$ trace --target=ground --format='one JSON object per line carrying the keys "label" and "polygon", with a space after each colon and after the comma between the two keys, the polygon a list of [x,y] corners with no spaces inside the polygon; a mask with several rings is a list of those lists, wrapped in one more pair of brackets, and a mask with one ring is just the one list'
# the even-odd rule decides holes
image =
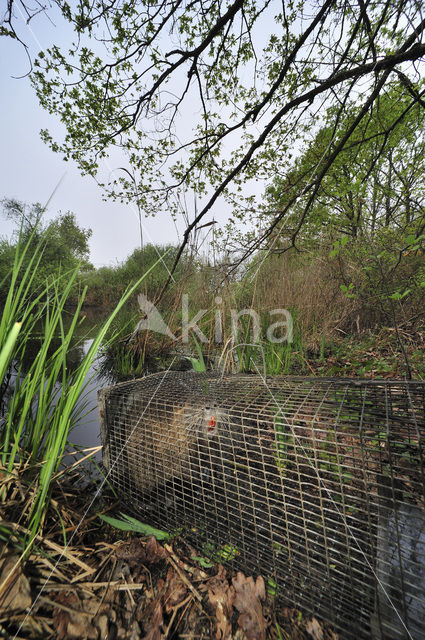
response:
{"label": "ground", "polygon": [[28,532],[25,526],[33,493],[24,470],[16,468],[12,477],[1,474],[0,534],[4,543],[0,558],[0,637],[18,639],[22,638],[93,639],[147,640],[215,638],[219,640],[262,640],[267,638],[281,640],[335,640],[338,636],[326,625],[317,619],[277,602],[267,593],[262,576],[247,576],[218,564],[209,563],[181,538],[159,543],[155,537],[136,537],[118,532],[100,519],[98,513],[112,513],[120,507],[110,494],[104,493],[91,504],[95,486],[83,485],[83,476],[75,472],[61,476],[55,484],[51,503],[45,519],[42,533],[35,539],[25,558],[20,555]]}

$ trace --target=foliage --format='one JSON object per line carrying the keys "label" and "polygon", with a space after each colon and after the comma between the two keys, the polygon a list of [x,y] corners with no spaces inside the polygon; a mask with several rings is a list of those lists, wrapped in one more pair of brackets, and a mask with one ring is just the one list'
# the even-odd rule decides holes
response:
{"label": "foliage", "polygon": [[[42,135],[52,149],[77,162],[82,172],[101,178],[101,161],[117,145],[126,152],[127,162],[120,173],[102,186],[115,197],[134,200],[143,213],[163,212],[164,206],[177,214],[181,193],[191,189],[205,198],[202,208],[188,224],[181,250],[188,244],[190,235],[221,197],[239,198],[232,217],[246,219],[252,211],[256,217],[255,187],[247,186],[242,199],[242,185],[278,175],[291,176],[293,152],[305,141],[313,141],[328,109],[333,125],[330,143],[298,189],[294,189],[284,209],[275,210],[259,234],[251,236],[243,251],[246,257],[265,242],[294,206],[302,207],[290,239],[294,242],[327,180],[335,171],[340,155],[352,147],[352,133],[366,126],[376,105],[391,95],[393,78],[402,78],[406,91],[406,110],[415,105],[423,106],[421,84],[417,82],[416,68],[425,52],[421,6],[413,0],[353,4],[343,0],[329,0],[313,5],[252,0],[206,0],[161,2],[153,8],[149,2],[114,0],[107,4],[69,3],[63,0],[52,1],[59,14],[72,29],[74,41],[53,45],[35,57],[31,79],[43,108],[59,116],[67,129],[64,140],[54,140],[47,130]],[[387,147],[389,132],[396,132],[403,120],[396,109],[384,120],[375,119],[374,140]],[[1,33],[17,39],[13,10],[15,0],[10,1]],[[341,134],[339,124],[349,110],[353,117]],[[21,0],[28,16],[34,16],[34,10],[25,0]],[[358,138],[360,148],[370,140]]]}
{"label": "foliage", "polygon": [[202,350],[200,345],[194,334],[192,337],[194,342],[198,357],[197,358],[193,357],[188,357],[194,371],[201,372],[206,372],[206,365]]}
{"label": "foliage", "polygon": [[[78,267],[64,275],[51,280],[34,296],[33,285],[43,253],[44,243],[39,241],[34,244],[35,229],[25,243],[18,239],[7,293],[0,324],[0,387],[4,404],[4,412],[0,425],[0,449],[2,466],[10,475],[16,462],[26,465],[34,480],[34,497],[28,517],[32,541],[40,527],[49,501],[51,482],[61,462],[69,431],[78,418],[78,401],[84,388],[87,374],[115,316],[119,313],[128,298],[140,284],[143,276],[127,290],[112,313],[96,334],[88,351],[78,366],[71,372],[67,365],[67,355],[78,323],[85,292],[84,290],[69,324],[65,323],[64,310],[78,274]],[[40,346],[28,369],[24,368],[23,357],[31,341],[40,338],[40,322],[42,327]],[[13,363],[16,370],[12,385],[8,386]],[[59,346],[52,348],[54,340],[59,333],[61,339]]]}
{"label": "foliage", "polygon": [[[420,237],[425,227],[425,190],[422,178],[425,167],[425,112],[421,105],[412,102],[409,90],[401,82],[393,82],[384,96],[371,108],[367,118],[351,131],[360,108],[350,105],[342,113],[333,107],[328,110],[324,125],[317,133],[314,140],[294,162],[291,171],[283,178],[277,175],[267,193],[267,205],[272,209],[277,207],[284,212],[298,190],[305,190],[305,196],[299,199],[297,205],[290,208],[270,243],[279,247],[282,240],[291,236],[303,221],[302,236],[304,241],[317,242],[325,226],[327,235],[334,235],[337,249],[341,249],[351,239],[361,236],[376,239],[388,228],[396,229],[401,243],[410,233]],[[307,187],[328,149],[334,146],[336,141],[347,136],[347,146],[333,163],[333,168],[321,181],[307,219],[303,219],[303,213],[310,197]],[[382,139],[376,133],[382,127],[386,134]],[[395,118],[398,123],[397,127],[392,126]]]}
{"label": "foliage", "polygon": [[[145,370],[144,352],[140,354],[130,347],[126,341],[121,342],[115,334],[115,339],[111,339],[109,346],[107,347],[102,361],[101,370],[106,376],[110,371],[116,376],[124,379],[138,377],[142,377]],[[134,327],[136,323],[133,323],[133,329]]]}
{"label": "foliage", "polygon": [[4,216],[8,219],[14,221],[15,227],[23,233],[31,234],[39,226],[46,209],[39,203],[36,203],[29,205],[13,198],[3,198],[1,204]]}
{"label": "foliage", "polygon": [[[2,200],[3,214],[8,218],[14,220],[16,225],[14,234],[11,240],[4,239],[0,240],[0,300],[4,300],[8,292],[8,275],[19,245],[29,247],[25,254],[23,267],[28,265],[34,252],[38,254],[38,264],[32,280],[33,292],[41,291],[47,281],[54,281],[59,273],[65,274],[76,269],[94,269],[89,262],[89,239],[92,233],[90,229],[84,229],[78,226],[74,213],[60,214],[48,223],[44,223],[45,208],[36,203],[30,206],[18,201],[6,198]],[[76,298],[76,283],[73,293]]]}
{"label": "foliage", "polygon": [[[160,245],[146,244],[143,249],[136,249],[119,265],[108,267],[102,267],[96,270],[84,271],[81,275],[81,284],[88,287],[87,303],[94,306],[111,307],[115,305],[125,288],[139,279],[142,273],[149,272],[143,283],[143,289],[150,300],[155,300],[167,279],[178,249],[174,246],[168,245]],[[179,280],[187,267],[187,260],[183,258],[175,275]],[[156,264],[155,270],[151,270],[152,264]]]}
{"label": "foliage", "polygon": [[[354,301],[359,325],[368,327],[381,323],[393,326],[407,321],[406,309],[415,317],[424,301],[425,271],[424,255],[425,207],[425,190],[422,177],[425,169],[425,112],[420,104],[411,102],[412,87],[400,73],[397,81],[390,84],[388,90],[373,107],[364,121],[353,128],[359,108],[351,105],[336,114],[334,106],[328,111],[325,124],[316,135],[313,143],[294,161],[291,172],[283,178],[277,176],[267,192],[267,206],[286,211],[287,215],[269,239],[269,251],[279,251],[294,235],[294,229],[300,231],[303,221],[302,240],[297,246],[316,254],[328,247],[329,259],[334,263],[340,289],[345,297]],[[306,219],[302,216],[311,196],[306,188],[311,177],[334,140],[347,137],[347,147],[334,162],[332,171],[324,177],[310,206],[310,216]],[[306,195],[288,210],[288,205],[300,188]],[[383,138],[375,134],[381,127],[386,131]],[[392,126],[395,118],[399,126]]]}
{"label": "foliage", "polygon": [[170,540],[170,534],[164,531],[157,529],[134,518],[126,514],[121,513],[122,520],[101,514],[98,515],[104,522],[117,529],[127,531],[145,536],[154,536],[158,540]]}

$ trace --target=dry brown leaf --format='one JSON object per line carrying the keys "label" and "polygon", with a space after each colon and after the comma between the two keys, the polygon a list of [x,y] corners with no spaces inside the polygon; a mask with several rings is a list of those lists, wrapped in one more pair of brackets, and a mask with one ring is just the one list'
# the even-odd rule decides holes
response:
{"label": "dry brown leaf", "polygon": [[208,593],[209,601],[214,608],[217,623],[216,632],[216,640],[226,640],[231,637],[232,628],[231,621],[233,610],[234,591],[233,587],[229,585],[226,576],[226,572],[222,565],[220,565],[216,576],[212,577],[208,582]]}
{"label": "dry brown leaf", "polygon": [[313,618],[305,622],[305,631],[310,634],[313,640],[323,640],[324,636],[322,626],[317,619],[313,617]]}
{"label": "dry brown leaf", "polygon": [[162,606],[160,600],[158,600],[155,605],[151,619],[144,625],[145,629],[145,635],[142,640],[161,640],[161,627],[163,623],[163,617]]}
{"label": "dry brown leaf", "polygon": [[167,557],[167,553],[163,547],[157,541],[154,536],[151,536],[147,542],[143,551],[143,555],[141,561],[149,564],[153,564],[162,560]]}
{"label": "dry brown leaf", "polygon": [[128,542],[122,543],[116,548],[115,552],[117,559],[129,562],[130,563],[136,562],[140,562],[141,558],[144,554],[144,550],[142,545],[139,539],[133,538]]}
{"label": "dry brown leaf", "polygon": [[246,578],[242,572],[238,572],[236,577],[232,581],[235,592],[235,596],[234,605],[241,614],[238,619],[238,623],[245,633],[248,640],[265,640],[266,636],[266,622],[263,615],[260,599],[265,599],[265,585],[262,577],[258,576],[255,583],[252,577]]}
{"label": "dry brown leaf", "polygon": [[133,620],[130,624],[128,628],[126,630],[126,634],[125,636],[126,640],[140,640],[141,636],[141,630],[139,625],[137,621]]}
{"label": "dry brown leaf", "polygon": [[[5,581],[8,581],[0,595],[0,610],[24,610],[30,607],[32,603],[31,593],[29,581],[24,574],[18,555],[10,555],[4,559],[1,569],[0,578],[0,586]],[[12,574],[8,577],[15,565],[16,567]]]}
{"label": "dry brown leaf", "polygon": [[172,567],[169,567],[166,579],[166,589],[163,600],[166,613],[169,614],[174,608],[176,606],[186,598],[187,592],[187,588],[179,576]]}
{"label": "dry brown leaf", "polygon": [[76,595],[72,593],[62,592],[54,595],[54,600],[59,606],[53,610],[53,622],[56,632],[58,640],[65,640],[73,638],[78,638],[82,640],[97,640],[98,636],[98,631],[95,626],[91,624],[91,616],[87,614],[87,610],[95,608],[86,601],[84,610],[82,610],[80,602]]}
{"label": "dry brown leaf", "polygon": [[100,615],[95,618],[95,623],[97,628],[99,632],[99,638],[106,638],[108,637],[109,629],[109,623],[108,616],[104,614]]}

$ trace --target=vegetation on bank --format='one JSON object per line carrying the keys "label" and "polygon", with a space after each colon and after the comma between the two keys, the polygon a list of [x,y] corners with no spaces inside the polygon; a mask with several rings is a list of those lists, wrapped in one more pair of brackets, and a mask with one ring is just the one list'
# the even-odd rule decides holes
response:
{"label": "vegetation on bank", "polygon": [[[23,277],[34,253],[38,253],[37,268],[32,275],[32,282],[31,286],[34,291],[42,289],[45,283],[56,278],[59,273],[63,275],[61,290],[65,287],[67,273],[92,270],[93,268],[89,260],[89,240],[93,231],[79,227],[74,213],[68,211],[64,214],[59,212],[52,220],[46,221],[46,208],[39,203],[27,204],[11,198],[3,198],[0,203],[3,216],[14,223],[14,231],[10,238],[0,237],[0,304],[3,305],[8,293],[10,271],[19,247],[26,246],[21,269],[16,275],[18,280]],[[76,278],[67,298],[67,303],[71,302],[76,306],[79,296],[79,282]]]}
{"label": "vegetation on bank", "polygon": [[[374,220],[363,210],[363,219],[354,235],[337,233],[335,228],[311,230],[294,250],[281,253],[272,245],[248,262],[229,272],[228,255],[213,261],[186,252],[181,259],[172,284],[158,301],[177,252],[177,247],[147,245],[134,251],[122,264],[95,269],[90,265],[88,241],[91,231],[78,227],[73,214],[60,215],[47,225],[44,221],[44,209],[36,204],[30,206],[10,200],[3,200],[4,212],[16,220],[16,232],[10,240],[3,239],[0,248],[0,298],[5,305],[9,285],[8,270],[20,245],[26,247],[21,256],[21,267],[16,275],[16,287],[25,272],[31,269],[31,291],[39,292],[50,281],[50,291],[62,297],[69,319],[77,308],[80,317],[89,309],[103,317],[115,308],[125,291],[144,275],[143,281],[110,322],[107,335],[109,342],[104,365],[126,378],[168,366],[191,367],[190,357],[198,357],[200,348],[207,366],[275,374],[382,376],[410,376],[421,378],[424,364],[422,336],[425,283],[424,237],[421,233],[422,212],[407,215],[404,201],[399,200],[399,209],[394,207],[391,218],[384,209]],[[153,302],[174,338],[154,331],[134,333],[139,320],[144,317],[137,301],[140,293]],[[292,324],[292,341],[284,341],[288,324],[272,335],[283,340],[273,344],[266,335],[272,323],[286,319],[282,314],[272,315],[278,309],[288,310]],[[197,316],[200,333],[190,330],[187,341],[182,340],[182,323]],[[260,332],[256,337],[252,314],[257,314]],[[278,180],[275,191],[267,195],[278,199]],[[37,255],[37,268],[33,269],[33,257]],[[332,224],[343,225],[343,217]],[[366,357],[364,353],[375,354],[376,358]],[[373,223],[373,233],[366,228]]]}
{"label": "vegetation on bank", "polygon": [[[81,293],[77,306],[70,313],[69,304],[79,271],[78,266],[60,275],[52,274],[42,285],[37,277],[42,266],[45,242],[36,239],[36,230],[25,239],[18,237],[12,262],[3,291],[7,288],[7,294],[3,301],[0,325],[0,400],[1,412],[0,435],[0,461],[2,472],[7,478],[23,467],[32,479],[33,493],[31,503],[21,522],[28,532],[27,549],[31,546],[41,527],[50,499],[52,482],[59,470],[71,428],[79,421],[81,406],[78,402],[83,392],[89,369],[104,342],[113,321],[131,295],[140,286],[143,276],[126,290],[107,320],[99,327],[87,352],[74,369],[68,368],[68,355],[75,343],[75,335],[81,320],[81,310],[86,290]],[[30,360],[26,355],[35,341],[38,346]]]}
{"label": "vegetation on bank", "polygon": [[[399,235],[384,233],[371,244],[367,238],[350,239],[346,235],[336,240],[323,234],[316,248],[308,238],[300,248],[284,254],[268,253],[258,254],[252,262],[230,278],[225,263],[212,265],[206,261],[186,258],[181,262],[179,275],[156,306],[175,339],[152,331],[132,335],[142,316],[135,296],[112,325],[117,339],[109,352],[111,363],[125,375],[140,375],[144,362],[149,370],[166,366],[177,356],[197,356],[198,344],[209,366],[226,366],[230,371],[264,369],[264,359],[267,373],[282,374],[378,376],[383,375],[405,376],[422,377],[423,360],[422,335],[425,286],[423,239],[412,235],[401,241]],[[109,304],[114,304],[120,291],[135,280],[144,253],[137,249],[123,265],[81,275],[81,282],[89,285],[87,300],[100,299],[103,290],[109,291]],[[270,315],[277,309],[289,310],[293,323],[292,342],[272,343],[267,339],[267,331],[273,322],[286,320],[282,314]],[[197,324],[205,337],[191,330],[188,343],[182,343],[183,299],[187,295],[187,318],[191,319],[204,310]],[[150,301],[155,301],[168,273],[164,267],[154,281],[145,280],[141,290]],[[253,320],[249,314],[243,315],[232,326],[232,311],[236,313],[252,310],[258,315],[260,334],[255,342]],[[164,253],[165,247],[150,247],[145,248],[147,265],[153,262],[153,256]],[[363,362],[362,352],[376,353],[377,365],[370,360]],[[218,322],[221,336],[217,342]]]}

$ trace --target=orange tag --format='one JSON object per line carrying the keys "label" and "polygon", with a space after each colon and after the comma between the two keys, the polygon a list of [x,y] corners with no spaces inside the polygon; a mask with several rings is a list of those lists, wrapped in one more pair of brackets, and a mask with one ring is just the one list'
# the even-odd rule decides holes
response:
{"label": "orange tag", "polygon": [[212,431],[215,429],[216,425],[216,420],[215,416],[212,416],[209,421],[208,431]]}

